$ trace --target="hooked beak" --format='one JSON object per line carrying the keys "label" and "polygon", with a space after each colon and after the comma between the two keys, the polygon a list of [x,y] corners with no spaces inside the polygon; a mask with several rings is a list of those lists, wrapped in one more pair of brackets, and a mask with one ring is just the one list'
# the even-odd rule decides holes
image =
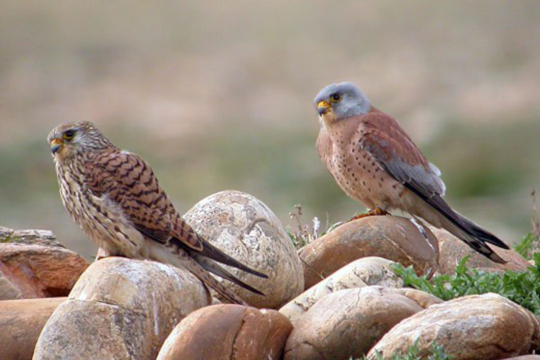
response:
{"label": "hooked beak", "polygon": [[61,139],[55,138],[50,141],[50,149],[53,155],[62,147],[63,143],[63,142]]}
{"label": "hooked beak", "polygon": [[320,116],[321,116],[332,110],[332,108],[331,104],[326,101],[322,100],[324,101],[320,101],[317,105],[317,109]]}

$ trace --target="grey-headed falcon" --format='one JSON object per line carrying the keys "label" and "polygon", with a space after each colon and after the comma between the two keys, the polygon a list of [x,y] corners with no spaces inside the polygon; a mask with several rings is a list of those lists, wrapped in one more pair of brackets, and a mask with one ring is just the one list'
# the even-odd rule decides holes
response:
{"label": "grey-headed falcon", "polygon": [[504,263],[506,262],[485,244],[489,243],[508,250],[508,246],[495,236],[455,211],[444,200],[445,186],[438,168],[428,161],[395,119],[372,106],[364,94],[353,83],[346,82],[327,86],[320,91],[315,98],[314,103],[319,115],[321,127],[317,142],[317,149],[322,160],[338,184],[347,195],[371,209],[367,214],[382,215],[393,209],[398,209],[425,220],[436,227],[445,229],[459,238],[473,249],[495,262]]}
{"label": "grey-headed falcon", "polygon": [[121,150],[114,145],[90,122],[73,122],[62,124],[52,130],[48,137],[55,164],[63,204],[73,219],[106,256],[120,256],[137,259],[149,259],[185,268],[227,300],[234,303],[244,303],[239,297],[229,291],[208,272],[211,272],[251,291],[263,295],[259,291],[244,283],[219,265],[215,261],[238,268],[260,277],[267,276],[242,264],[212,245],[198,234],[187,224],[176,210],[159,183],[150,166],[140,157],[132,153]]}

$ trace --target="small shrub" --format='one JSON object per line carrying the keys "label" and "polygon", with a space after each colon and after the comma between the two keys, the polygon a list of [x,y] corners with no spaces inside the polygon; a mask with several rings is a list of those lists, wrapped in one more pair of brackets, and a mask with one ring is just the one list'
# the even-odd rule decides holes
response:
{"label": "small shrub", "polygon": [[535,232],[531,232],[524,237],[514,248],[516,252],[517,252],[526,259],[531,260],[534,253],[540,251],[540,238]]}
{"label": "small shrub", "polygon": [[405,268],[399,264],[394,267],[394,272],[404,280],[405,286],[412,287],[434,295],[444,300],[448,300],[467,295],[482,294],[490,292],[499,294],[530,310],[540,317],[540,252],[533,255],[536,266],[530,266],[526,272],[507,271],[502,274],[485,272],[475,269],[467,269],[466,264],[469,257],[463,258],[457,266],[453,275],[436,275],[430,281],[424,276],[417,276],[411,267]]}

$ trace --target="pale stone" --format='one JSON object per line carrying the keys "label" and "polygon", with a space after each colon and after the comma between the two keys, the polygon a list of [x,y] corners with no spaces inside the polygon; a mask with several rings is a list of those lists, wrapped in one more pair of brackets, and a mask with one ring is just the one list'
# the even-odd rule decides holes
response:
{"label": "pale stone", "polygon": [[538,349],[540,345],[540,322],[532,313],[511,301],[499,295],[491,294],[466,296],[433,306],[408,318],[397,325],[380,340],[368,354],[370,359],[375,359],[376,351],[386,358],[400,352],[404,352],[416,342],[420,350],[420,356],[426,357],[435,343],[444,347],[445,352],[457,359],[466,360],[502,359],[514,356],[528,354],[533,349]]}
{"label": "pale stone", "polygon": [[392,269],[393,262],[389,260],[378,257],[366,257],[355,261],[338,270],[322,281],[313,286],[285,305],[278,311],[288,317],[293,324],[304,314],[318,301],[325,296],[331,293],[341,290],[346,289],[363,287],[373,285],[379,285],[389,287],[399,288],[403,286],[403,280],[394,273]]}
{"label": "pale stone", "polygon": [[272,211],[261,201],[250,195],[236,191],[223,191],[203,199],[185,214],[185,220],[200,234],[213,244],[240,262],[267,275],[268,280],[231,267],[224,266],[233,274],[246,283],[263,292],[266,296],[260,296],[227,281],[222,282],[225,287],[239,296],[250,305],[260,308],[278,308],[302,292],[304,288],[302,268],[299,258],[282,224]]}
{"label": "pale stone", "polygon": [[284,360],[312,360],[360,358],[390,329],[404,319],[424,309],[422,306],[410,298],[403,295],[394,289],[377,286],[369,286],[361,288],[343,290],[327,295],[320,300],[304,315],[294,324],[294,328],[286,344]]}
{"label": "pale stone", "polygon": [[198,279],[185,270],[154,262],[111,257],[93,263],[81,277],[70,294],[68,300],[57,308],[45,326],[36,346],[34,360],[51,359],[132,359],[149,360],[155,358],[161,345],[174,326],[189,313],[210,303],[210,298],[206,289]]}

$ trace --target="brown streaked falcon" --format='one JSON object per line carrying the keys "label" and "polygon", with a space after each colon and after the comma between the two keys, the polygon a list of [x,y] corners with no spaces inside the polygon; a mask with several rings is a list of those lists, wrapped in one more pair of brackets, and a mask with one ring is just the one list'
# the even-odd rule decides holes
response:
{"label": "brown streaked falcon", "polygon": [[244,303],[239,297],[229,291],[211,275],[208,271],[260,295],[265,295],[241,281],[214,261],[229,265],[261,277],[267,276],[242,264],[212,245],[196,233],[182,218],[166,195],[149,165],[137,155],[121,150],[114,145],[90,122],[64,123],[52,130],[48,138],[55,163],[62,201],[72,218],[106,256],[121,256],[138,259],[149,259],[185,268],[227,300],[234,303]]}
{"label": "brown streaked falcon", "polygon": [[317,141],[317,149],[322,160],[338,184],[349,197],[364,204],[371,210],[368,214],[386,214],[387,210],[398,209],[425,220],[437,228],[444,228],[462,240],[479,253],[498,263],[506,263],[486,245],[486,242],[508,250],[508,246],[495,236],[477,225],[452,209],[444,200],[445,186],[438,168],[427,160],[394,118],[373,107],[363,93],[353,83],[345,82],[330,85],[321,90],[315,98],[314,102],[319,114],[321,128]]}

